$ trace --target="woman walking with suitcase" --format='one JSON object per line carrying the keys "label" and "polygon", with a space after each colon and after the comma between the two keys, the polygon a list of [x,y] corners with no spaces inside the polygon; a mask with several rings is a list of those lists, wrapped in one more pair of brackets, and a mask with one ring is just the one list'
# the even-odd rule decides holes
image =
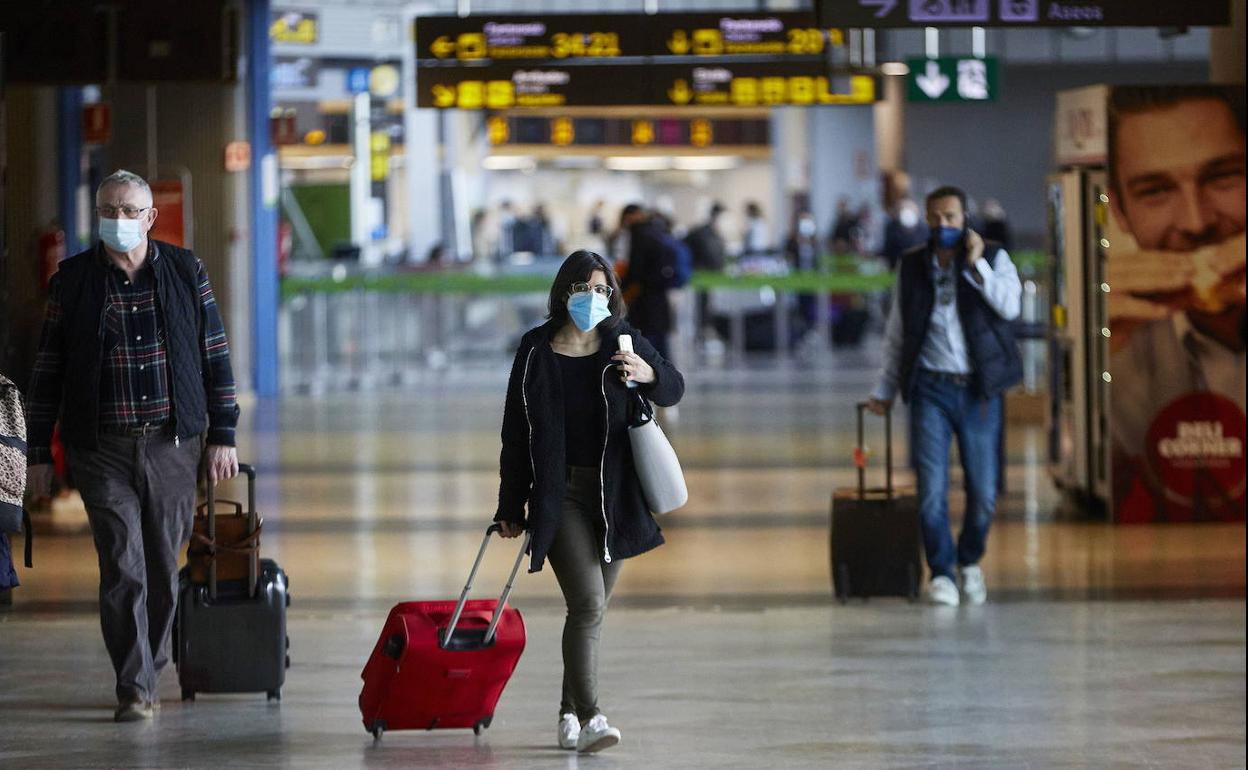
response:
{"label": "woman walking with suitcase", "polygon": [[[505,537],[517,537],[527,528],[532,535],[530,572],[537,572],[548,558],[567,602],[567,614],[562,641],[564,669],[558,738],[560,747],[588,754],[616,745],[621,731],[609,725],[598,706],[597,665],[601,625],[622,561],[663,544],[662,534],[647,506],[635,467],[628,434],[629,416],[643,397],[661,406],[674,406],[684,393],[683,376],[623,320],[623,303],[615,276],[601,255],[579,250],[565,260],[551,288],[548,321],[527,333],[520,343],[510,377],[503,418],[499,505],[495,518]],[[620,339],[629,334],[635,353]]]}

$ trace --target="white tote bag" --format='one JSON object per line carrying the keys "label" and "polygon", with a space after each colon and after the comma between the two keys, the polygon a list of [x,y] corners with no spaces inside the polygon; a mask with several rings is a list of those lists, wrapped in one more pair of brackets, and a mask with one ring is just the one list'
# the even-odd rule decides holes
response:
{"label": "white tote bag", "polygon": [[648,506],[654,514],[665,514],[684,506],[688,499],[687,487],[677,455],[655,419],[649,403],[641,394],[637,394],[642,406],[638,414],[628,429],[636,471]]}

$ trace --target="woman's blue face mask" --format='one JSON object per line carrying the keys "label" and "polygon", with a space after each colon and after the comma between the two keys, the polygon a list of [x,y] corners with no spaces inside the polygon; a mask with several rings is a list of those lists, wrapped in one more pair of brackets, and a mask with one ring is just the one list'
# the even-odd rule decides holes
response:
{"label": "woman's blue face mask", "polygon": [[574,324],[583,332],[588,332],[594,329],[603,321],[611,316],[607,297],[591,290],[574,293],[570,295],[567,301],[568,312]]}

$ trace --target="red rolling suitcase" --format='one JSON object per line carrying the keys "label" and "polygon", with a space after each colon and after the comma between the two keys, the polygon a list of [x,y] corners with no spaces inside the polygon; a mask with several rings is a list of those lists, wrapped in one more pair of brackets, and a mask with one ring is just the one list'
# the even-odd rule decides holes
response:
{"label": "red rolling suitcase", "polygon": [[371,656],[361,675],[364,682],[359,704],[365,729],[379,739],[386,730],[471,728],[478,734],[490,725],[496,705],[525,647],[526,634],[520,611],[506,604],[530,541],[527,535],[499,600],[467,600],[490,539],[501,527],[496,524],[489,526],[459,601],[405,602],[393,607]]}

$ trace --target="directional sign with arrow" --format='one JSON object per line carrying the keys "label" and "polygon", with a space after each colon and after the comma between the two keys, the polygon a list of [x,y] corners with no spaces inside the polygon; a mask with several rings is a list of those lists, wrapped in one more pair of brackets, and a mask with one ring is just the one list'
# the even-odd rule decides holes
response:
{"label": "directional sign with arrow", "polygon": [[668,39],[668,48],[674,55],[684,55],[689,52],[691,45],[687,33],[683,30],[675,30]]}
{"label": "directional sign with arrow", "polygon": [[875,17],[879,19],[885,18],[898,6],[898,0],[859,0],[859,4],[864,7],[876,9],[875,13]]}
{"label": "directional sign with arrow", "polygon": [[693,97],[693,93],[689,87],[688,82],[684,79],[677,79],[668,93],[668,94],[674,104],[681,105],[687,105]]}
{"label": "directional sign with arrow", "polygon": [[949,77],[942,73],[939,61],[930,60],[926,62],[925,72],[914,77],[915,83],[930,100],[938,100],[946,92],[951,81]]}
{"label": "directional sign with arrow", "polygon": [[912,59],[907,62],[910,70],[908,77],[908,102],[946,102],[979,103],[997,101],[1000,91],[1000,83],[998,62],[995,58],[955,57],[946,57],[931,59]]}

